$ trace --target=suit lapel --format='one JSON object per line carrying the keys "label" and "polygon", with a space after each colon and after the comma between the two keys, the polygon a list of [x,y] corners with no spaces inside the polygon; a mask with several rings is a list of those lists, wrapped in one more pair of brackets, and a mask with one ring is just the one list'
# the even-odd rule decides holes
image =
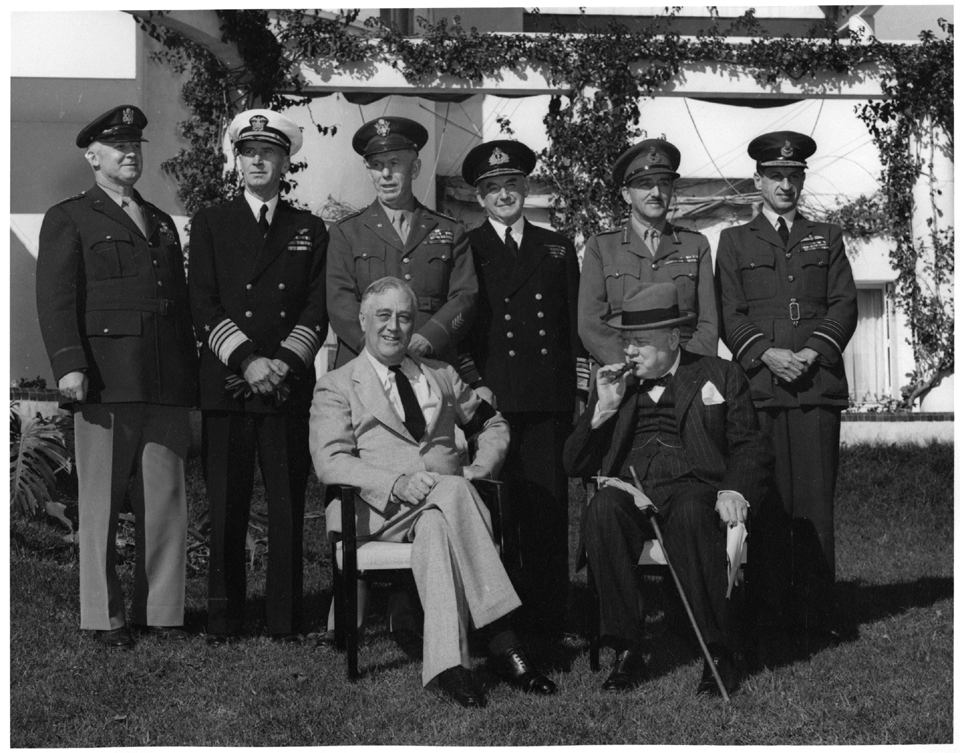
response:
{"label": "suit lapel", "polygon": [[791,251],[797,246],[815,230],[815,225],[797,212],[788,241],[787,250]]}
{"label": "suit lapel", "polygon": [[509,277],[514,266],[515,261],[494,229],[489,219],[488,219],[471,233],[476,237],[477,243],[470,245],[483,261],[491,265],[505,278]]}
{"label": "suit lapel", "polygon": [[523,234],[522,243],[519,249],[517,262],[515,266],[508,285],[508,293],[512,294],[526,281],[549,252],[549,248],[543,242],[538,242],[539,230],[528,221]]}
{"label": "suit lapel", "polygon": [[681,426],[683,424],[684,417],[694,398],[700,390],[701,374],[701,365],[698,359],[693,358],[690,354],[682,350],[680,364],[673,380],[676,403],[676,412]]}
{"label": "suit lapel", "polygon": [[439,423],[440,415],[443,407],[444,393],[432,369],[428,368],[421,360],[413,356],[409,357],[419,366],[429,387],[430,393],[437,397],[437,405],[429,422],[425,428],[424,439],[431,436]]}
{"label": "suit lapel", "polygon": [[355,358],[356,366],[353,373],[353,377],[358,397],[370,414],[376,419],[396,433],[410,441],[414,441],[387,397],[379,377],[364,350]]}
{"label": "suit lapel", "polygon": [[[377,199],[364,211],[363,221],[364,225],[373,233],[386,243],[399,251],[403,251],[403,245],[400,240],[389,219]],[[412,235],[408,234],[408,240]]]}
{"label": "suit lapel", "polygon": [[[277,206],[273,220],[258,252],[251,276],[257,277],[282,254],[287,250],[287,246],[298,230],[297,216],[286,202],[281,200]],[[257,234],[259,235],[259,225],[257,225]],[[248,212],[252,218],[252,212]]]}
{"label": "suit lapel", "polygon": [[653,250],[655,259],[666,256],[672,253],[682,245],[682,241],[676,232],[676,228],[668,222],[665,226],[663,232],[660,236],[659,242],[657,248]]}
{"label": "suit lapel", "polygon": [[404,257],[425,239],[428,235],[438,224],[437,220],[433,217],[424,213],[422,205],[418,203],[411,219],[411,226],[408,233],[407,239],[403,247]]}
{"label": "suit lapel", "polygon": [[767,218],[761,212],[749,223],[748,227],[762,240],[776,248],[784,249],[784,245],[779,235]]}
{"label": "suit lapel", "polygon": [[[106,191],[96,184],[95,187],[87,194],[90,200],[92,208],[100,213],[121,224],[138,236],[143,237],[142,233],[135,223],[112,198]],[[145,209],[143,213],[146,217],[147,213]]]}

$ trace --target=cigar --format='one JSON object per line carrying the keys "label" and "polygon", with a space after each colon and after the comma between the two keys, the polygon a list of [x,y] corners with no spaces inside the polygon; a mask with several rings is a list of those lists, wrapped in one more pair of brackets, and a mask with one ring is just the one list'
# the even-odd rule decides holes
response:
{"label": "cigar", "polygon": [[628,362],[621,365],[617,371],[613,372],[607,372],[614,375],[618,378],[622,376],[626,373],[630,371],[634,368],[634,364]]}

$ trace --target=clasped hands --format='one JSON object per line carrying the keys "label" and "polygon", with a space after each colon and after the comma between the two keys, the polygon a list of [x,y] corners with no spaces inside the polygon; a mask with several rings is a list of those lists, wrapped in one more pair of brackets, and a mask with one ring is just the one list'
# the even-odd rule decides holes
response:
{"label": "clasped hands", "polygon": [[244,378],[250,386],[254,393],[265,395],[273,393],[283,381],[289,372],[290,368],[288,364],[278,359],[271,359],[261,356],[251,356],[244,362],[242,369]]}
{"label": "clasped hands", "polygon": [[761,361],[768,367],[775,376],[784,381],[791,383],[797,380],[811,368],[819,354],[811,348],[804,348],[798,352],[794,352],[787,349],[777,348],[770,348],[760,356]]}
{"label": "clasped hands", "polygon": [[[427,471],[416,471],[401,476],[395,481],[391,493],[391,498],[395,501],[409,506],[414,507],[424,502],[443,475]],[[463,477],[469,481],[482,478],[489,478],[491,474],[480,467],[471,465],[463,468]]]}

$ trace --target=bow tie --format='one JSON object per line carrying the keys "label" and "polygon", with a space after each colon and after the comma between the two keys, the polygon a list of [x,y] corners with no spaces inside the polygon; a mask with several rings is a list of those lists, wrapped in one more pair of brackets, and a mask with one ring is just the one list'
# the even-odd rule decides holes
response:
{"label": "bow tie", "polygon": [[648,392],[656,386],[666,387],[671,380],[673,375],[670,372],[654,379],[645,379],[641,380],[637,388],[640,393]]}

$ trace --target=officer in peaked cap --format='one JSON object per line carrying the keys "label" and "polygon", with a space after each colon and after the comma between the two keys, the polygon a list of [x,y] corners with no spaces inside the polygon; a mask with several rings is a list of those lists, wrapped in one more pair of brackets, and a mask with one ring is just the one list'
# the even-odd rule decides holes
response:
{"label": "officer in peaked cap", "polygon": [[406,118],[385,115],[362,125],[353,136],[352,147],[361,156],[377,197],[366,209],[344,218],[331,228],[327,282],[327,292],[331,324],[338,337],[337,367],[350,361],[363,349],[364,337],[359,323],[360,293],[371,283],[384,276],[396,276],[412,287],[419,297],[419,308],[409,350],[415,355],[455,362],[457,344],[468,331],[477,294],[477,281],[466,235],[461,224],[422,205],[414,195],[414,181],[421,171],[419,152],[428,141],[428,132],[421,124]]}
{"label": "officer in peaked cap", "polygon": [[747,154],[756,161],[755,185],[762,198],[762,211],[749,223],[721,231],[717,257],[717,275],[725,343],[750,377],[751,393],[762,426],[774,447],[776,495],[765,504],[756,529],[758,561],[765,561],[759,572],[774,575],[757,589],[765,602],[762,614],[775,616],[779,623],[771,626],[832,635],[849,630],[832,603],[835,574],[834,533],[834,495],[839,459],[840,413],[847,405],[848,389],[842,354],[857,324],[857,294],[840,226],[808,220],[797,210],[808,160],[817,148],[811,137],[790,130],[761,135],[750,142]]}
{"label": "officer in peaked cap", "polygon": [[463,162],[462,177],[476,188],[476,198],[488,217],[468,233],[480,284],[476,320],[466,340],[460,368],[465,380],[504,414],[510,425],[511,442],[503,473],[512,489],[512,520],[520,550],[508,570],[523,603],[518,615],[518,628],[556,640],[563,634],[568,588],[568,480],[562,466],[563,445],[572,423],[578,386],[578,366],[584,398],[589,376],[585,351],[577,334],[577,294],[580,278],[576,250],[569,238],[525,220],[523,210],[529,189],[526,178],[536,166],[536,154],[522,142],[499,139],[473,147]]}
{"label": "officer in peaked cap", "polygon": [[228,128],[228,134],[235,148],[239,150],[244,142],[254,140],[277,145],[283,148],[287,156],[293,156],[300,150],[303,140],[300,128],[291,120],[282,114],[268,109],[253,109],[237,114]]}
{"label": "officer in peaked cap", "polygon": [[408,149],[418,153],[428,141],[428,132],[421,124],[407,118],[391,116],[385,116],[366,123],[355,133],[352,143],[353,149],[364,158],[377,154]]}
{"label": "officer in peaked cap", "polygon": [[[196,404],[197,368],[182,250],[173,219],[134,190],[143,168],[142,141],[147,119],[138,107],[123,104],[101,115],[82,129],[75,139],[94,173],[95,187],[55,205],[43,216],[37,265],[37,302],[41,331],[62,399],[73,409],[79,489],[80,597],[80,628],[91,631],[100,645],[124,649],[134,644],[128,626],[132,623],[161,636],[182,635],[186,553],[187,507],[184,486],[184,464],[190,440],[189,409]],[[135,510],[137,544],[145,553],[137,558],[131,613],[126,613],[122,588],[116,572],[116,521],[130,478],[135,486],[130,498]]]}
{"label": "officer in peaked cap", "polygon": [[80,131],[76,138],[76,145],[81,148],[87,148],[92,142],[97,141],[105,143],[122,142],[146,142],[141,133],[148,123],[146,116],[140,109],[132,105],[121,105],[108,111],[91,122]]}
{"label": "officer in peaked cap", "polygon": [[680,149],[664,139],[646,139],[625,150],[613,164],[612,177],[630,211],[629,219],[620,227],[602,232],[588,240],[584,255],[579,296],[579,333],[584,344],[593,357],[602,364],[619,363],[622,357],[622,348],[617,333],[603,323],[606,316],[620,312],[623,300],[647,283],[671,282],[678,288],[681,309],[696,315],[681,327],[681,344],[684,349],[703,355],[717,355],[718,318],[713,279],[713,265],[708,241],[703,235],[669,223],[667,216],[681,159]]}
{"label": "officer in peaked cap", "polygon": [[299,641],[303,615],[303,534],[305,491],[310,465],[308,435],[309,408],[315,379],[314,360],[327,335],[324,268],[328,234],[322,218],[295,207],[280,196],[281,183],[303,141],[298,125],[282,114],[263,108],[240,112],[228,126],[245,190],[231,201],[202,208],[191,222],[190,289],[195,331],[202,344],[200,355],[200,403],[204,430],[203,463],[211,526],[208,584],[207,642],[228,642],[243,630],[246,608],[245,542],[256,460],[263,473],[269,517],[266,594],[266,633],[278,641]]}

